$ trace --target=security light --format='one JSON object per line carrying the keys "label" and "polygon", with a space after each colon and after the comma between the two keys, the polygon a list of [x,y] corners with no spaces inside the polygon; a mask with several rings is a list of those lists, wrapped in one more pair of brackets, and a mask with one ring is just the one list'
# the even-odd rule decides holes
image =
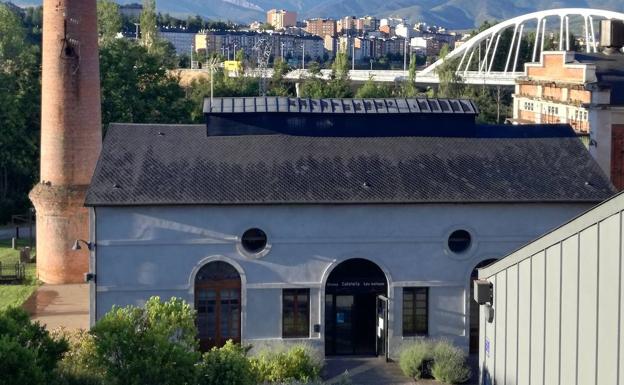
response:
{"label": "security light", "polygon": [[81,241],[85,245],[87,246],[88,250],[93,250],[94,248],[94,244],[81,239],[76,239],[72,247],[72,250],[77,251],[77,250],[81,250],[82,248],[80,245]]}

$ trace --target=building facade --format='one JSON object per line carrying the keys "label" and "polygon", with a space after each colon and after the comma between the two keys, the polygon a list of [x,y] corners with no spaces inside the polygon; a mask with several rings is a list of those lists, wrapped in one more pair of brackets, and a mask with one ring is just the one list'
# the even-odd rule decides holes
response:
{"label": "building facade", "polygon": [[319,36],[323,38],[326,36],[336,36],[337,32],[336,21],[332,19],[315,18],[306,20],[306,32],[313,35]]}
{"label": "building facade", "polygon": [[297,25],[297,13],[281,9],[272,9],[267,12],[267,23],[271,25],[278,30],[287,28],[288,27],[293,27]]}
{"label": "building facade", "polygon": [[[485,260],[498,258],[614,193],[611,186],[569,128],[560,126],[555,138],[535,127],[540,134],[530,138],[515,126],[494,128],[475,126],[476,107],[470,101],[385,99],[379,100],[268,98],[216,98],[213,104],[206,100],[207,125],[184,126],[142,125],[112,125],[108,131],[103,152],[86,201],[91,210],[92,268],[92,322],[101,317],[114,305],[141,304],[152,295],[181,297],[197,308],[201,343],[206,348],[233,339],[260,347],[285,342],[307,342],[326,354],[395,354],[402,344],[422,336],[447,338],[466,349],[476,336],[470,328],[470,284],[472,271]],[[560,166],[574,161],[578,168]],[[530,167],[517,167],[530,159]]]}
{"label": "building facade", "polygon": [[481,384],[576,384],[614,385],[621,384],[621,369],[624,364],[624,357],[621,353],[624,344],[622,311],[624,307],[624,286],[622,282],[622,256],[624,195],[620,194],[493,264],[479,271],[480,284],[489,294],[481,298],[481,333],[479,353]]}
{"label": "building facade", "polygon": [[622,151],[624,140],[624,69],[624,55],[617,53],[611,55],[568,52],[543,52],[540,63],[529,63],[525,65],[525,75],[517,81],[513,107],[513,122],[517,124],[534,123],[566,123],[571,125],[579,135],[588,136],[589,150],[619,190],[624,188],[624,155]]}
{"label": "building facade", "polygon": [[173,45],[177,54],[180,55],[186,54],[189,55],[194,48],[195,35],[194,33],[178,32],[173,32],[161,31],[159,33],[159,37],[167,41]]}

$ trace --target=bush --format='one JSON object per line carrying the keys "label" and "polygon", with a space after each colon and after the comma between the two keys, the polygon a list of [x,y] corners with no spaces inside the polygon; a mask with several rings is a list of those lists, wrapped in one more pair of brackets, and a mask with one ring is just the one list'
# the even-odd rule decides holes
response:
{"label": "bush", "polygon": [[464,352],[459,348],[447,341],[441,340],[436,343],[433,348],[433,358],[432,375],[436,380],[451,384],[457,384],[465,382],[470,378],[471,372],[466,363],[466,357]]}
{"label": "bush", "polygon": [[433,357],[432,354],[432,344],[430,341],[422,339],[423,340],[418,340],[402,350],[399,357],[399,365],[403,373],[407,376],[417,380],[429,374],[429,365]]}
{"label": "bush", "polygon": [[255,379],[252,370],[251,364],[246,355],[248,349],[229,340],[222,348],[214,348],[203,355],[199,370],[199,375],[198,384],[205,385],[255,385]]}
{"label": "bush", "polygon": [[27,313],[19,308],[10,308],[0,312],[0,374],[0,384],[20,385],[25,384],[31,385],[46,384],[54,381],[57,364],[68,349],[68,342],[62,338],[57,340],[51,337],[49,333],[38,323],[31,322]]}
{"label": "bush", "polygon": [[89,332],[84,330],[68,331],[64,329],[56,329],[52,334],[69,341],[69,350],[58,364],[59,382],[62,385],[99,385],[103,383],[104,374],[104,370],[97,362],[95,339]]}
{"label": "bush", "polygon": [[196,381],[196,365],[200,357],[197,351],[197,332],[194,322],[194,311],[182,300],[174,298],[166,302],[161,302],[159,297],[151,297],[143,308],[132,306],[123,308],[115,307],[102,318],[91,331],[95,344],[95,364],[105,371],[104,381],[111,384],[136,385],[148,384],[152,385],[191,384]]}
{"label": "bush", "polygon": [[288,350],[282,349],[274,349],[261,352],[258,356],[251,359],[251,363],[257,382],[262,383],[279,383],[295,381],[310,382],[318,379],[322,368],[322,360],[313,349],[305,345],[295,345]]}

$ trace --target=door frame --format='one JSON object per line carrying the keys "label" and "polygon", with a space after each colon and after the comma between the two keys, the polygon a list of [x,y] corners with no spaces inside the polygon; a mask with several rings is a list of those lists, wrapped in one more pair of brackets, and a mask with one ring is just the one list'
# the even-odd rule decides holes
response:
{"label": "door frame", "polygon": [[[384,345],[382,354],[385,356],[386,362],[390,362],[389,351],[389,335],[388,331],[389,327],[389,307],[390,301],[388,297],[383,295],[377,295],[376,298],[376,307],[375,305],[377,324],[377,328],[375,341],[375,345],[376,355],[379,356],[380,354],[380,348],[379,344],[381,339]],[[383,331],[383,338],[379,334],[379,307],[380,301],[383,302],[384,310],[384,316],[383,320],[384,324]]]}
{"label": "door frame", "polygon": [[240,284],[240,338],[241,342],[245,341],[246,336],[247,304],[247,282],[245,270],[242,267],[236,260],[220,255],[212,255],[201,259],[194,265],[190,273],[187,285],[188,289],[188,297],[187,302],[192,303],[195,307],[195,283],[196,277],[201,268],[210,263],[219,261],[227,263],[234,267],[239,274]]}

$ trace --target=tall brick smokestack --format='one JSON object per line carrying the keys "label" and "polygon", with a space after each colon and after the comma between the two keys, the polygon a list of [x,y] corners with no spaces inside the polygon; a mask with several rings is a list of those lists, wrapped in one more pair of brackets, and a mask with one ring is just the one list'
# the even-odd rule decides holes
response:
{"label": "tall brick smokestack", "polygon": [[89,252],[85,246],[79,251],[70,250],[76,239],[89,240],[89,225],[88,210],[83,207],[86,189],[90,182],[101,147],[101,112],[96,0],[44,0],[42,68],[41,182],[32,189],[30,196],[37,211],[37,271],[40,280],[47,283],[75,283],[83,281],[83,274],[88,271]]}

